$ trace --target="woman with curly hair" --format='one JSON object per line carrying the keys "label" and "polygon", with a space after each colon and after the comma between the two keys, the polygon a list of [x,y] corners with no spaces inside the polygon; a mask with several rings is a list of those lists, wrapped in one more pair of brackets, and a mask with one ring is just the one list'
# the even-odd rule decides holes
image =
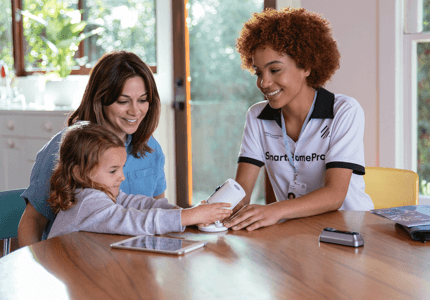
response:
{"label": "woman with curly hair", "polygon": [[[358,102],[353,98],[340,94],[334,94],[324,89],[324,85],[332,76],[339,67],[340,55],[328,21],[316,14],[302,9],[285,8],[280,11],[269,9],[261,13],[257,13],[245,23],[238,39],[236,47],[241,56],[243,68],[249,70],[256,75],[256,84],[267,100],[254,105],[248,110],[235,180],[242,185],[247,195],[235,211],[242,209],[223,224],[235,230],[244,228],[251,230],[274,224],[280,220],[304,217],[336,210],[373,210],[373,202],[364,191],[365,187],[363,176],[365,171],[363,138],[364,132],[364,113]],[[267,205],[249,205],[251,194],[260,170],[265,165],[273,190],[278,201]],[[297,196],[293,199],[288,199],[289,192]]]}
{"label": "woman with curly hair", "polygon": [[229,207],[229,203],[202,204],[188,209],[183,209],[171,204],[164,198],[158,200],[142,195],[129,195],[120,190],[121,183],[125,180],[123,168],[127,159],[127,152],[123,141],[113,132],[100,125],[87,122],[79,122],[67,128],[62,137],[58,160],[50,181],[50,197],[48,201],[52,209],[57,215],[48,238],[54,237],[78,231],[86,231],[104,233],[130,235],[150,235],[184,231],[186,226],[213,222],[231,215],[231,210],[222,207]]}

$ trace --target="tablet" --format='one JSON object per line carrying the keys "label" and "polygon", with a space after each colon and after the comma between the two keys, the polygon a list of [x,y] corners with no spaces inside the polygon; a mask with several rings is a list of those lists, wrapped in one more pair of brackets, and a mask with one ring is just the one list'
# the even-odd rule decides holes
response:
{"label": "tablet", "polygon": [[169,238],[157,236],[138,236],[118,242],[109,245],[113,248],[136,250],[152,252],[168,254],[180,255],[205,246],[208,242],[186,240],[182,239]]}

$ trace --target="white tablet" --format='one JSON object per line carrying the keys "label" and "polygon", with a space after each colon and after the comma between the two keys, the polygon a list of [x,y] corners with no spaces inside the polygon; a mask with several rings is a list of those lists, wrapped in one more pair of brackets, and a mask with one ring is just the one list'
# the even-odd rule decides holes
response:
{"label": "white tablet", "polygon": [[157,236],[137,236],[118,242],[109,245],[113,248],[136,250],[154,252],[168,254],[180,255],[205,246],[208,242],[186,240],[182,239],[169,238]]}

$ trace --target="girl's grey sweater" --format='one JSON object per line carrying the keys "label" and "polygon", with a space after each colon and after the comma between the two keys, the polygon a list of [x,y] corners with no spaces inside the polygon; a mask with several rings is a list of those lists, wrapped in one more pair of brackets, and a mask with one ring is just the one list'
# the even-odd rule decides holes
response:
{"label": "girl's grey sweater", "polygon": [[76,189],[76,196],[77,204],[69,210],[59,212],[54,222],[48,238],[51,238],[73,232],[80,231],[127,235],[148,235],[161,234],[169,232],[181,232],[185,230],[185,226],[181,226],[181,209],[172,209],[177,208],[175,205],[169,204],[166,198],[156,199],[141,195],[128,195],[120,191],[115,204],[104,192],[98,190],[86,188],[86,189]]}

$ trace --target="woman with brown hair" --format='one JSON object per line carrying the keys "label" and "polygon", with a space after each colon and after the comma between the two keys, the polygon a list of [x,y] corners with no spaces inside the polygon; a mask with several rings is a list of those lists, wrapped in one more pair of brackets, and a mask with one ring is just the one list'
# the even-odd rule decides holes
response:
{"label": "woman with brown hair", "polygon": [[[161,147],[152,135],[158,125],[161,107],[158,92],[153,75],[149,67],[135,54],[124,51],[107,53],[97,63],[91,73],[83,98],[79,107],[68,119],[69,126],[79,121],[88,121],[102,125],[114,133],[123,141],[127,151],[127,160],[123,170],[127,179],[121,183],[121,190],[128,194],[139,194],[157,198],[163,198],[166,187],[164,168],[165,159]],[[21,196],[26,200],[27,206],[18,228],[18,240],[20,247],[34,243],[46,238],[56,216],[47,201],[49,194],[50,180],[58,154],[60,140],[66,129],[53,137],[38,153],[31,173],[30,184]]]}
{"label": "woman with brown hair", "polygon": [[129,235],[150,235],[184,231],[186,226],[213,222],[228,217],[232,211],[224,208],[230,207],[230,203],[216,203],[210,204],[202,203],[191,208],[183,209],[168,203],[167,199],[156,199],[143,195],[132,195],[125,193],[120,189],[120,185],[125,179],[123,167],[127,159],[127,151],[122,140],[115,133],[100,125],[82,121],[68,127],[66,131],[62,136],[58,160],[51,178],[50,185],[51,192],[48,201],[52,209],[57,215],[49,234],[48,238],[79,231]]}
{"label": "woman with brown hair", "polygon": [[[286,8],[280,11],[269,9],[255,15],[244,24],[236,45],[242,60],[242,67],[249,70],[256,75],[256,85],[267,99],[254,105],[248,111],[239,157],[236,180],[244,189],[247,195],[241,204],[245,207],[223,224],[236,230],[244,228],[251,230],[274,224],[280,220],[309,216],[340,209],[349,210],[373,210],[373,202],[364,191],[365,187],[363,177],[365,171],[363,138],[364,132],[364,113],[357,100],[344,95],[332,93],[322,88],[339,67],[340,55],[328,21],[316,14],[302,9]],[[278,202],[267,205],[249,205],[251,194],[260,170],[264,164]],[[292,200],[287,196],[292,193],[296,196]]]}

